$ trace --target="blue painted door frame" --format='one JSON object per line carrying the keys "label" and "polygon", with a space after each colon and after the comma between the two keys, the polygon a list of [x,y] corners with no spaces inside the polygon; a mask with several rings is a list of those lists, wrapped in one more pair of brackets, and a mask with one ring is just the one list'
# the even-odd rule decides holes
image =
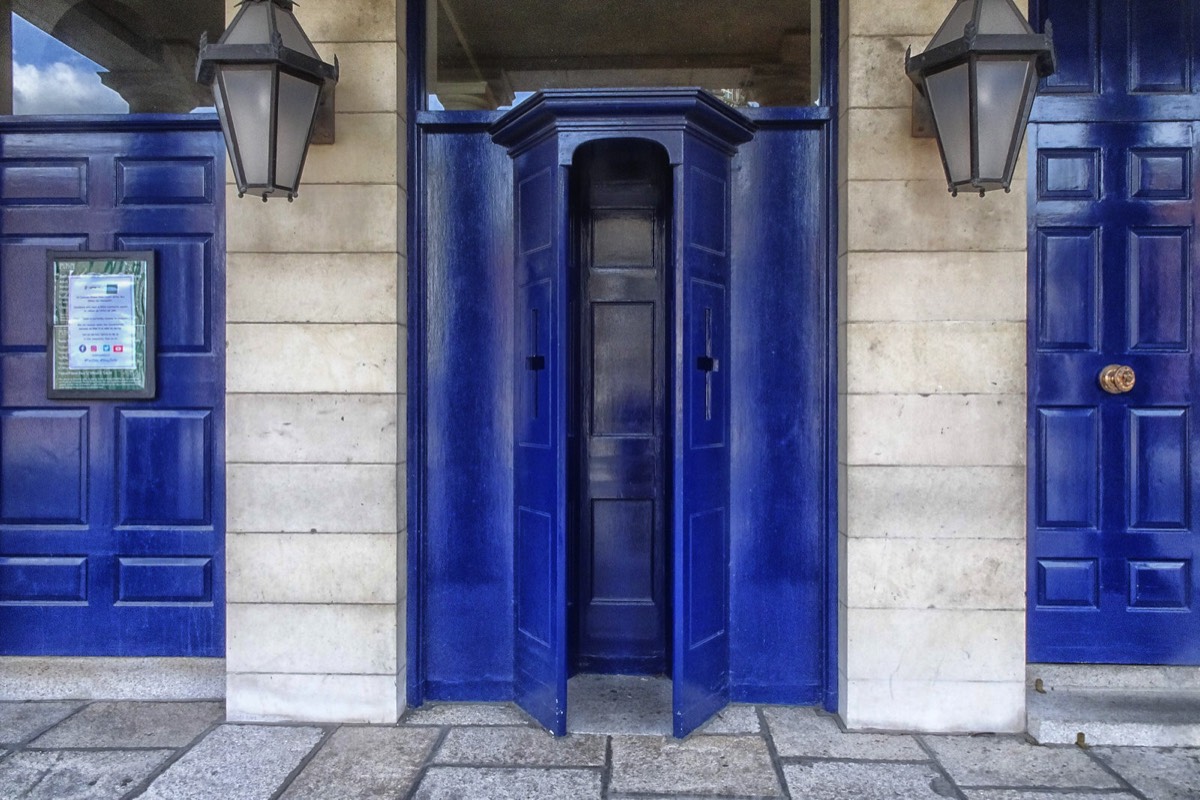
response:
{"label": "blue painted door frame", "polygon": [[[1200,505],[1200,430],[1193,419],[1200,380],[1196,185],[1200,178],[1199,101],[1200,2],[1042,0],[1030,9],[1036,23],[1053,22],[1059,67],[1037,102],[1030,132],[1029,315],[1029,496],[1028,653],[1030,661],[1151,664],[1200,664],[1200,529],[1194,516]],[[1108,395],[1097,382],[1100,371],[1109,364],[1132,366],[1138,379],[1130,392]]]}
{"label": "blue painted door frame", "polygon": [[[830,2],[824,25],[826,77],[820,108],[748,109],[760,133],[734,157],[730,179],[733,195],[730,360],[740,368],[731,380],[729,670],[732,699],[836,706],[836,244],[835,120],[836,6]],[[424,2],[411,0],[409,12],[410,203],[409,208],[409,583],[408,700],[513,699],[516,656],[511,610],[514,596],[514,408],[518,390],[510,368],[517,356],[512,335],[518,314],[511,292],[515,283],[512,163],[487,134],[499,112],[424,112]]]}
{"label": "blue painted door frame", "polygon": [[[215,116],[153,117],[147,115],[116,118],[0,119],[0,566],[0,655],[139,656],[220,656],[224,654],[224,148]],[[157,260],[157,396],[150,400],[47,400],[47,249],[104,251],[153,250]]]}

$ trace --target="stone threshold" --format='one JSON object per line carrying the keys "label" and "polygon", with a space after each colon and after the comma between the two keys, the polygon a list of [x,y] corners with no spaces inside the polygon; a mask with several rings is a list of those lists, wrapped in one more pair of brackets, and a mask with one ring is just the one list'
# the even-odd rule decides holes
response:
{"label": "stone threshold", "polygon": [[1075,744],[1090,746],[1200,747],[1200,668],[1151,666],[1030,664],[1027,669],[1027,710],[1029,735],[1040,744]]}
{"label": "stone threshold", "polygon": [[0,701],[73,700],[128,700],[157,701],[222,700],[225,696],[225,659],[214,658],[2,657],[0,661]]}

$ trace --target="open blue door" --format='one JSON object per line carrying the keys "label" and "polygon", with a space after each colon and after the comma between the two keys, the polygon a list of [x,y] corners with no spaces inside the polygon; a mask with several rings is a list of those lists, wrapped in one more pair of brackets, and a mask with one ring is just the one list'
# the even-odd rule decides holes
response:
{"label": "open blue door", "polygon": [[729,482],[730,478],[729,343],[729,155],[688,138],[683,165],[676,169],[675,376],[673,500],[673,726],[676,737],[686,736],[729,702]]}
{"label": "open blue door", "polygon": [[565,257],[569,243],[565,167],[559,167],[554,142],[545,142],[515,157],[515,185],[516,247],[515,265],[514,464],[515,696],[517,703],[555,735],[566,733],[566,631],[567,609],[566,534],[567,467],[566,460],[566,380],[565,357],[567,314]]}

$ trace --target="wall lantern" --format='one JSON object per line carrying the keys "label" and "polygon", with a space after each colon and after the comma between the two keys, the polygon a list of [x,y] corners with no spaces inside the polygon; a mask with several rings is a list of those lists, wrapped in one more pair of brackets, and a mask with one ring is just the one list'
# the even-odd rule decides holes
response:
{"label": "wall lantern", "polygon": [[294,0],[244,0],[237,15],[216,44],[208,44],[207,35],[202,36],[196,72],[198,82],[211,85],[240,195],[261,193],[264,203],[269,197],[286,194],[289,201],[295,199],[310,140],[318,126],[319,106],[326,105],[330,134],[326,140],[332,142],[332,91],[340,73],[336,57],[333,65],[323,62],[293,14]]}
{"label": "wall lantern", "polygon": [[1040,79],[1054,73],[1054,55],[1049,22],[1045,34],[1036,34],[1011,0],[958,0],[925,51],[916,57],[906,53],[906,72],[915,85],[922,101],[928,101],[950,192],[957,197],[959,188],[978,190],[981,196],[988,190],[1008,190]]}

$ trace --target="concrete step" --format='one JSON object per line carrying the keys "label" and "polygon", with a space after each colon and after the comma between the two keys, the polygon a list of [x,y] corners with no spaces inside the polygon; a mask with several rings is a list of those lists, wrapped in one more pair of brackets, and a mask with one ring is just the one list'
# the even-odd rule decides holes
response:
{"label": "concrete step", "polygon": [[1030,665],[1027,710],[1029,735],[1041,744],[1078,744],[1110,746],[1200,747],[1200,671],[1193,668],[1049,665]]}

